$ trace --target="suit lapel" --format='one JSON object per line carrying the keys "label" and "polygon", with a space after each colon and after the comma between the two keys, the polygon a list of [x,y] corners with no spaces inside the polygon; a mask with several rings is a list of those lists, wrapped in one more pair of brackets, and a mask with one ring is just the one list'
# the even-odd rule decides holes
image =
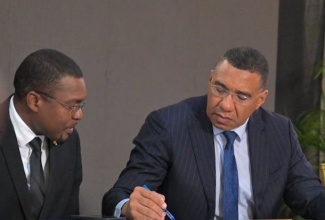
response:
{"label": "suit lapel", "polygon": [[206,104],[201,106],[202,112],[201,109],[195,117],[194,121],[190,124],[189,128],[189,133],[192,143],[192,145],[196,160],[204,191],[208,205],[209,209],[211,215],[214,215],[215,207],[215,184],[216,180],[215,167],[215,154],[213,138],[213,134],[212,125],[205,112],[206,108]]}
{"label": "suit lapel", "polygon": [[31,219],[31,216],[29,204],[29,191],[26,177],[23,166],[19,149],[13,126],[9,118],[8,110],[10,105],[8,103],[6,114],[4,118],[6,120],[2,120],[0,135],[0,143],[1,149],[7,164],[10,175],[17,193],[17,197],[18,197],[21,204],[22,209],[25,215],[26,219]]}
{"label": "suit lapel", "polygon": [[250,119],[248,126],[248,130],[249,152],[251,168],[252,184],[254,203],[255,203],[253,212],[254,216],[257,216],[258,212],[263,204],[262,203],[265,192],[265,187],[267,182],[268,174],[268,162],[267,164],[268,159],[269,149],[268,150],[269,142],[269,138],[268,134],[264,128],[264,123],[260,115],[260,111],[257,110]]}

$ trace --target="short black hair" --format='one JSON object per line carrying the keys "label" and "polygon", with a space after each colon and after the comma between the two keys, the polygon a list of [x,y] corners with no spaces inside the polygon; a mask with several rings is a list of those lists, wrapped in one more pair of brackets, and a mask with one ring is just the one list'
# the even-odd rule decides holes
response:
{"label": "short black hair", "polygon": [[58,83],[61,78],[65,76],[72,76],[78,78],[84,77],[80,68],[75,61],[66,55],[56,50],[52,49],[41,49],[32,53],[25,58],[18,68],[15,74],[14,81],[15,95],[19,98],[26,96],[29,91],[42,91],[50,93],[60,88]]}
{"label": "short black hair", "polygon": [[264,88],[266,87],[267,77],[268,79],[269,70],[268,63],[265,57],[261,53],[261,52],[256,49],[249,47],[237,47],[229,49],[225,54],[224,54],[222,58],[218,63],[218,65],[225,60],[226,60],[234,67],[238,69],[248,71],[252,73],[256,73],[260,75],[261,77],[261,87]]}

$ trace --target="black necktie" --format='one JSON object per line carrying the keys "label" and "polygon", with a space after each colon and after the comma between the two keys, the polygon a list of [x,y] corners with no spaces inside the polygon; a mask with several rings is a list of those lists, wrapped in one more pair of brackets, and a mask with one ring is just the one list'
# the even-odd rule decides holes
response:
{"label": "black necktie", "polygon": [[237,134],[232,131],[225,131],[224,134],[227,140],[227,143],[224,152],[224,176],[223,207],[223,220],[238,220],[238,187],[239,189],[238,182],[238,174],[235,156],[234,155],[234,151],[233,144],[236,138]]}
{"label": "black necktie", "polygon": [[30,188],[31,208],[32,214],[36,220],[38,218],[41,208],[43,204],[45,191],[44,175],[41,160],[41,139],[37,137],[36,137],[28,144],[30,145],[32,149],[32,153],[30,157]]}

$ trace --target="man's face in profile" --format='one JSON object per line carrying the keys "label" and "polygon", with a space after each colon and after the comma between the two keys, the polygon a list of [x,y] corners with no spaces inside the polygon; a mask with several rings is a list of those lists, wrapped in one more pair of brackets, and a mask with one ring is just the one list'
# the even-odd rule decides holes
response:
{"label": "man's face in profile", "polygon": [[49,95],[47,91],[34,91],[32,95],[37,96],[38,103],[37,106],[37,116],[33,119],[32,130],[37,134],[41,134],[46,136],[50,138],[55,141],[66,141],[73,132],[79,120],[81,120],[83,116],[82,108],[77,108],[77,110],[74,110],[70,107],[74,107],[78,106],[85,101],[86,97],[86,87],[85,82],[83,78],[77,78],[69,76],[65,76],[59,81],[60,86],[60,90],[53,92],[49,93]]}

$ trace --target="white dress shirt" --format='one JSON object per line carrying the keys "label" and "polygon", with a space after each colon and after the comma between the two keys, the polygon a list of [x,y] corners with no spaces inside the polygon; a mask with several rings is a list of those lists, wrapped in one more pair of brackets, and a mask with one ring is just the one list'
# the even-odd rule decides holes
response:
{"label": "white dress shirt", "polygon": [[[252,190],[250,165],[249,150],[246,127],[248,119],[243,125],[237,128],[232,130],[232,131],[236,132],[237,136],[234,143],[234,152],[236,160],[238,173],[239,185],[238,212],[238,216],[239,220],[243,220],[252,219],[253,215],[252,212],[252,208],[254,204]],[[216,219],[222,219],[223,215],[223,158],[224,150],[226,143],[226,139],[222,132],[225,131],[213,126],[214,138],[215,151],[216,165],[216,207],[215,211]]]}
{"label": "white dress shirt", "polygon": [[13,100],[13,95],[10,100],[9,111],[9,116],[14,128],[19,148],[20,154],[22,161],[27,181],[28,187],[30,187],[30,157],[33,149],[29,146],[29,142],[37,136],[37,137],[41,138],[42,142],[41,150],[42,152],[41,159],[44,172],[45,182],[46,186],[47,186],[49,174],[49,167],[47,163],[49,153],[47,143],[44,135],[36,135],[26,124],[21,118],[17,112],[14,105]]}

